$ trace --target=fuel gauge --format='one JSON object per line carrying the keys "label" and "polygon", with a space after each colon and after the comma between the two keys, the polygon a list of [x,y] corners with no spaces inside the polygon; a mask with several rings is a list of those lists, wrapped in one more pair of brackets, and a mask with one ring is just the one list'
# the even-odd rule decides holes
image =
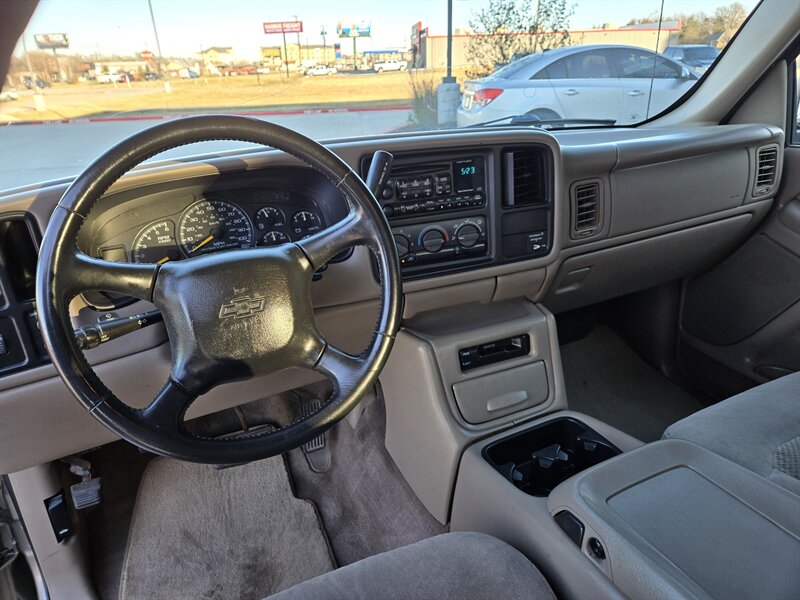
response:
{"label": "fuel gauge", "polygon": [[257,211],[255,221],[255,226],[258,231],[267,231],[279,227],[283,227],[285,224],[285,216],[281,209],[273,206],[264,206]]}

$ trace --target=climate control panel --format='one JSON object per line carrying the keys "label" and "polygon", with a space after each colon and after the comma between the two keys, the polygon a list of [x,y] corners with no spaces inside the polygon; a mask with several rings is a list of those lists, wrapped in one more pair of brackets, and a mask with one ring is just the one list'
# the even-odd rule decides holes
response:
{"label": "climate control panel", "polygon": [[456,219],[406,225],[391,228],[400,260],[401,268],[483,256],[488,253],[486,221],[483,215]]}

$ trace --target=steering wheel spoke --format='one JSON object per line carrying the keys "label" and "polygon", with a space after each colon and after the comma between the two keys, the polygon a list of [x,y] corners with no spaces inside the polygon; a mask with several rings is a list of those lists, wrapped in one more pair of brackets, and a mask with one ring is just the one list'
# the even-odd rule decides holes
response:
{"label": "steering wheel spoke", "polygon": [[86,291],[97,291],[114,292],[148,301],[152,301],[153,289],[159,265],[113,262],[91,257],[80,251],[76,251],[71,262],[67,264],[70,271],[64,281],[69,281],[69,292],[75,294]]}
{"label": "steering wheel spoke", "polygon": [[300,240],[295,243],[304,253],[315,271],[321,268],[333,258],[351,246],[368,243],[371,238],[365,227],[365,221],[360,210],[352,208],[346,217],[333,225],[316,234]]}
{"label": "steering wheel spoke", "polygon": [[317,371],[328,377],[342,390],[349,389],[362,375],[366,366],[365,362],[361,357],[352,355],[334,345],[327,343],[313,368]]}
{"label": "steering wheel spoke", "polygon": [[163,432],[168,434],[184,430],[183,418],[189,407],[198,396],[191,392],[171,379],[169,379],[152,402],[145,408],[138,412],[138,418],[152,430],[158,432]]}

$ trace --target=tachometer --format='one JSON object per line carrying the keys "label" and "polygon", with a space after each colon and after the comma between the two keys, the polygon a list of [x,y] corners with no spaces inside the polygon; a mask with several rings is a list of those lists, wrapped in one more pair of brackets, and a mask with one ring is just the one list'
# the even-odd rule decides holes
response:
{"label": "tachometer", "polygon": [[183,253],[188,257],[224,249],[248,247],[253,245],[253,226],[245,212],[239,207],[228,201],[216,199],[203,199],[189,206],[180,218],[178,228],[178,242]]}
{"label": "tachometer", "polygon": [[181,255],[178,249],[174,233],[174,223],[170,220],[160,220],[151,223],[144,227],[135,237],[131,252],[131,258],[133,262],[141,264],[150,263],[162,263],[172,260],[180,259]]}

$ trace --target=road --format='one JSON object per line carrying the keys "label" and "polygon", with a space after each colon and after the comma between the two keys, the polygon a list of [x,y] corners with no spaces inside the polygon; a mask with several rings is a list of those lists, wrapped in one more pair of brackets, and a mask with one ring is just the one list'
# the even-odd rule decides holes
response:
{"label": "road", "polygon": [[[77,175],[95,158],[119,141],[161,121],[155,120],[140,120],[130,121],[118,120],[114,121],[16,125],[0,127],[0,190]],[[362,110],[364,111],[275,115],[259,117],[293,129],[315,139],[326,139],[385,133],[395,130],[407,124],[410,116],[409,110]],[[219,141],[186,146],[158,155],[157,159],[163,159],[253,147],[239,142]]]}

